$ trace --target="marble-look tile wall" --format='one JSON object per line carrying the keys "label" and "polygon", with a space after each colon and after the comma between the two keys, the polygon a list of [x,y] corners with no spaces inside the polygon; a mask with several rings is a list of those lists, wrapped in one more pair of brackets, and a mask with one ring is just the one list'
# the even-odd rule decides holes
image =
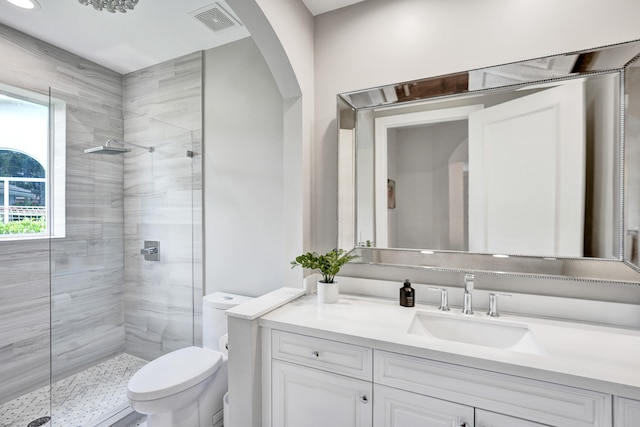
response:
{"label": "marble-look tile wall", "polygon": [[[52,366],[56,377],[97,362],[122,350],[123,322],[121,277],[123,273],[122,244],[123,235],[122,200],[122,159],[86,158],[81,149],[103,142],[105,137],[122,137],[122,110],[115,106],[122,106],[122,75],[112,71],[0,24],[0,82],[45,94],[52,88],[68,102],[67,193],[67,238],[61,239],[0,241],[0,379],[0,403],[48,383],[50,372],[50,331],[54,341]],[[50,281],[53,312],[50,322]]]}
{"label": "marble-look tile wall", "polygon": [[[125,162],[125,310],[126,353],[147,359],[152,359],[175,349],[201,343],[202,246],[201,202],[202,196],[201,149],[202,121],[202,54],[198,52],[126,75],[124,80],[125,140],[136,144],[155,147],[154,153],[138,148],[127,154]],[[140,253],[145,240],[160,241],[160,262],[145,261]],[[187,150],[196,153],[193,158],[187,156]]]}
{"label": "marble-look tile wall", "polygon": [[124,164],[123,155],[85,154],[84,149],[104,144],[109,137],[120,141],[123,135],[123,108],[65,93],[52,89],[52,96],[66,101],[66,238],[51,240],[51,343],[53,380],[57,380],[92,366],[124,351],[124,262],[123,251],[124,243],[123,188]]}
{"label": "marble-look tile wall", "polygon": [[23,242],[0,242],[0,379],[0,404],[48,383],[49,379],[49,336],[50,330],[49,307],[49,240],[32,240]]}

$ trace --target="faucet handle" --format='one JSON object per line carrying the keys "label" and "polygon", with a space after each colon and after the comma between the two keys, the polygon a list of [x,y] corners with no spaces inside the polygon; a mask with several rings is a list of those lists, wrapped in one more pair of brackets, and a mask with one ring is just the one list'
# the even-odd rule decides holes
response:
{"label": "faucet handle", "polygon": [[489,294],[489,310],[487,313],[488,316],[493,317],[499,317],[498,309],[497,305],[498,297],[511,297],[511,294],[499,293],[492,292],[490,293]]}
{"label": "faucet handle", "polygon": [[450,309],[448,306],[448,294],[447,290],[443,288],[433,287],[429,287],[428,290],[431,291],[440,291],[441,293],[440,297],[441,295],[439,310],[444,311],[450,311]]}
{"label": "faucet handle", "polygon": [[474,288],[475,275],[472,273],[466,273],[464,277],[464,288],[465,292],[473,292]]}

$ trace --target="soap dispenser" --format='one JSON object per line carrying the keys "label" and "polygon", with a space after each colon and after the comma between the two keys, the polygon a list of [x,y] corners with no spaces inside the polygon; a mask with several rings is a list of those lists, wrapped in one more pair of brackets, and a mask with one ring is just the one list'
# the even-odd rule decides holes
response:
{"label": "soap dispenser", "polygon": [[406,307],[414,307],[415,301],[415,290],[411,286],[410,280],[406,279],[402,288],[400,288],[400,305]]}

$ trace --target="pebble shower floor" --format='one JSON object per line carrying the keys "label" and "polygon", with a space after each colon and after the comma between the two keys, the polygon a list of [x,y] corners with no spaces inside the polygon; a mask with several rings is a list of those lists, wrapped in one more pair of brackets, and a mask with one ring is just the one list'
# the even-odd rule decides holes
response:
{"label": "pebble shower floor", "polygon": [[53,384],[51,390],[53,414],[49,414],[49,400],[50,392],[48,386],[39,389],[19,397],[0,406],[0,427],[26,427],[33,421],[44,416],[52,416],[52,421],[45,423],[42,427],[89,427],[92,421],[97,420],[117,407],[127,403],[126,392],[126,385],[128,381],[135,372],[147,363],[145,360],[126,354],[122,354]]}

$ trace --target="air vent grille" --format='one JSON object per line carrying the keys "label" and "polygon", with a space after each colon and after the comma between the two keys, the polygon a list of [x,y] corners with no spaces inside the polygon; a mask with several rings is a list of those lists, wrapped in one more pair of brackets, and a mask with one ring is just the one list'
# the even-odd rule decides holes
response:
{"label": "air vent grille", "polygon": [[217,3],[214,3],[210,5],[190,13],[190,15],[215,32],[218,32],[239,26],[241,24],[228,13]]}

